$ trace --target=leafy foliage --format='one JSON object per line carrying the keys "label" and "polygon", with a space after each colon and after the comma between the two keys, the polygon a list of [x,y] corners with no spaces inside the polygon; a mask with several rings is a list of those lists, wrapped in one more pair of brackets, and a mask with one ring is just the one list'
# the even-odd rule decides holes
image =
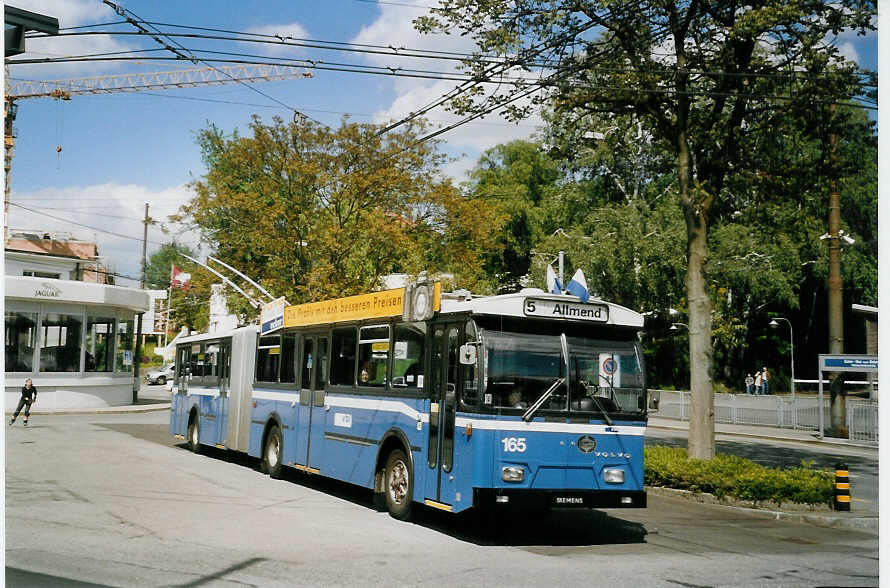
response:
{"label": "leafy foliage", "polygon": [[[191,220],[215,251],[214,255],[247,274],[275,295],[284,295],[291,303],[345,296],[378,288],[384,276],[398,272],[413,274],[429,269],[453,273],[457,284],[472,286],[487,285],[479,270],[481,251],[493,242],[494,211],[483,203],[470,206],[439,172],[443,157],[436,152],[434,143],[417,141],[425,127],[418,120],[381,136],[375,126],[343,122],[339,129],[329,129],[308,121],[285,123],[278,118],[268,125],[255,116],[250,125],[250,136],[226,135],[212,124],[198,136],[208,174],[191,184],[196,196],[181,209],[181,217]],[[232,304],[248,317],[252,310],[231,297]]]}
{"label": "leafy foliage", "polygon": [[821,504],[830,505],[833,500],[833,473],[814,469],[804,461],[799,467],[786,470],[776,470],[736,456],[717,454],[713,460],[689,459],[687,449],[661,446],[646,447],[644,462],[646,485],[679,489],[713,494],[719,498],[728,496],[757,503],[768,501],[780,504],[788,503],[817,505]]}

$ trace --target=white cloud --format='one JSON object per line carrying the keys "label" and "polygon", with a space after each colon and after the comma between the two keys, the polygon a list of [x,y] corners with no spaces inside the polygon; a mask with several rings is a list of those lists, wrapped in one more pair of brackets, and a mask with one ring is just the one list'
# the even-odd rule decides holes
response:
{"label": "white cloud", "polygon": [[[406,11],[404,6],[381,5],[378,19],[362,29],[350,42],[399,49],[417,49],[464,54],[472,52],[476,48],[469,38],[458,35],[422,35],[415,30],[412,21],[415,16],[420,16],[422,11]],[[455,162],[446,167],[446,171],[459,182],[465,179],[463,172],[472,167],[481,152],[498,144],[530,136],[541,121],[537,114],[518,125],[510,123],[494,112],[478,122],[465,124],[442,135],[441,139],[454,149],[467,151],[468,162]],[[435,101],[459,85],[459,82],[451,81],[394,77],[391,82],[395,96],[389,106],[375,113],[375,122],[382,123],[401,119]],[[391,55],[369,54],[364,56],[365,62],[376,66],[444,72],[458,71],[459,61],[442,59],[398,58]],[[438,128],[450,125],[462,118],[447,111],[442,105],[424,115]]]}
{"label": "white cloud", "polygon": [[11,196],[10,231],[49,232],[66,233],[77,239],[96,242],[101,256],[105,258],[108,266],[118,273],[137,278],[136,283],[125,280],[118,281],[124,285],[138,285],[141,264],[144,208],[147,201],[151,218],[167,225],[172,230],[167,235],[155,226],[149,227],[147,257],[164,244],[174,240],[197,249],[198,235],[184,231],[181,226],[168,224],[167,220],[191,195],[187,186],[183,185],[153,191],[143,186],[109,183],[82,187],[48,188],[33,192],[14,192]]}
{"label": "white cloud", "polygon": [[[137,48],[137,45],[120,41],[108,35],[86,35],[82,36],[37,38],[26,39],[26,52],[12,59],[51,58],[119,52]],[[15,7],[59,19],[59,28],[69,28],[89,24],[113,21],[119,19],[110,7],[95,0],[18,0]],[[14,65],[10,70],[11,77],[15,78],[44,80],[70,78],[117,70],[123,67],[117,62],[74,62],[62,64]]]}

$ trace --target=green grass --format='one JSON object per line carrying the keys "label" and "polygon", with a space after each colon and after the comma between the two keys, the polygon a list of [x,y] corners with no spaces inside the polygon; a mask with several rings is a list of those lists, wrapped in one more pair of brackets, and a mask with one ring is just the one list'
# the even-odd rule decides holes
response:
{"label": "green grass", "polygon": [[709,493],[721,498],[728,497],[755,502],[791,503],[809,505],[833,504],[833,472],[814,469],[810,463],[805,462],[793,469],[782,470],[765,467],[747,459],[718,453],[711,461],[689,459],[685,448],[657,446],[645,448],[645,481],[646,485]]}

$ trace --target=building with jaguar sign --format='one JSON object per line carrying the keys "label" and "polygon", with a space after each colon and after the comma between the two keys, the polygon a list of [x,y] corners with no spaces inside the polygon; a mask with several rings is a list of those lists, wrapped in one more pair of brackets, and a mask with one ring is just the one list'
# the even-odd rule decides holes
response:
{"label": "building with jaguar sign", "polygon": [[47,237],[27,239],[19,249],[14,236],[5,252],[5,404],[7,411],[15,407],[23,381],[29,377],[40,392],[36,409],[51,411],[72,408],[87,408],[131,404],[133,396],[136,318],[151,308],[148,291],[107,284],[100,265],[77,248],[64,248],[65,242]]}

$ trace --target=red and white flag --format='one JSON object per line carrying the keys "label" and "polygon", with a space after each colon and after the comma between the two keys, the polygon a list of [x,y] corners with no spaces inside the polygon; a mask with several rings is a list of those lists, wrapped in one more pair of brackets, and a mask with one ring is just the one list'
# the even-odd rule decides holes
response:
{"label": "red and white flag", "polygon": [[174,265],[171,265],[171,287],[176,288],[187,289],[190,285],[191,274],[183,271]]}

